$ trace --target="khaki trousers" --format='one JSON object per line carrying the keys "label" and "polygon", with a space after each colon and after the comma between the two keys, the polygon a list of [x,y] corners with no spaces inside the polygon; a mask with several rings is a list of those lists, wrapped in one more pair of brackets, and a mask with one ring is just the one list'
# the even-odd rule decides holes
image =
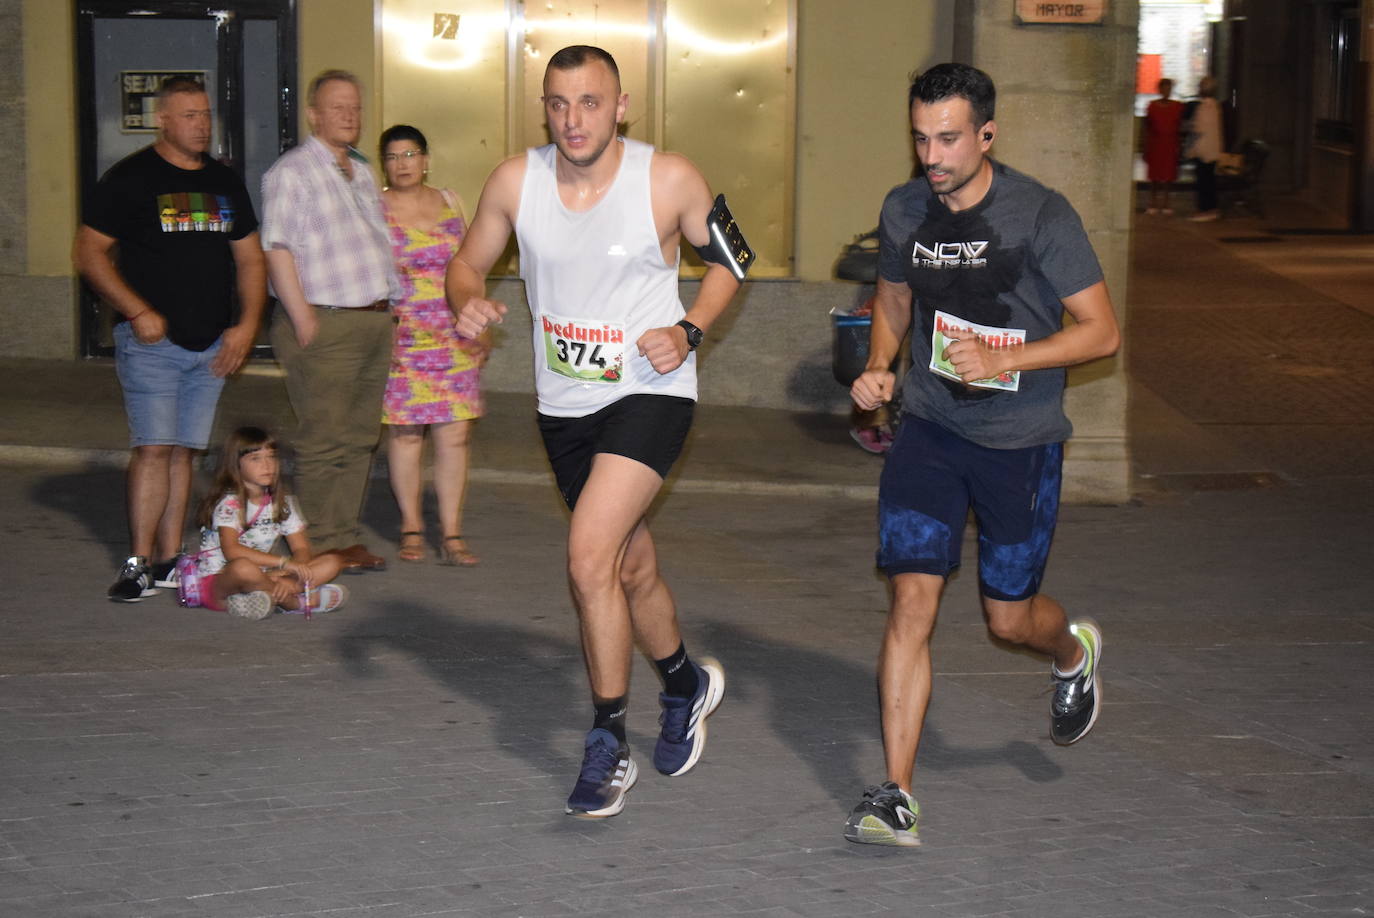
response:
{"label": "khaki trousers", "polygon": [[276,358],[285,371],[288,396],[298,425],[290,444],[297,458],[293,486],[309,527],[308,534],[315,551],[344,547],[362,541],[359,519],[366,493],[372,455],[379,441],[383,400],[394,339],[394,322],[388,312],[315,308],[320,330],[307,348],[301,349],[284,308],[277,308],[270,334]]}

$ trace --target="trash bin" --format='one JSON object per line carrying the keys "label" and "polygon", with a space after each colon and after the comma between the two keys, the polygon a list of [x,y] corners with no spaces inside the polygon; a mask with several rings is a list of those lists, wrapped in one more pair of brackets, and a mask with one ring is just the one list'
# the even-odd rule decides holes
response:
{"label": "trash bin", "polygon": [[872,318],[871,311],[858,315],[836,306],[829,311],[832,321],[832,373],[837,382],[846,387],[850,386],[864,370],[868,357]]}

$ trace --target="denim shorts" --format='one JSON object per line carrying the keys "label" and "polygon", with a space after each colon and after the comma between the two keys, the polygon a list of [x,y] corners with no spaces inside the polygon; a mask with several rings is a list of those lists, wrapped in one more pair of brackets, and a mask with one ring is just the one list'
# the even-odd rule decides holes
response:
{"label": "denim shorts", "polygon": [[1012,602],[1028,599],[1038,593],[1056,525],[1062,469],[1062,443],[1014,449],[994,449],[973,443],[933,423],[905,414],[894,444],[887,455],[880,483],[878,567],[890,576],[905,573],[927,573],[946,577],[959,566],[963,531],[971,507],[978,525],[979,583],[982,596]]}
{"label": "denim shorts", "polygon": [[129,322],[122,322],[114,327],[117,375],[123,391],[132,447],[156,445],[176,445],[199,450],[207,448],[212,430],[216,406],[225,381],[211,372],[210,366],[220,349],[219,341],[203,352],[189,351],[164,338],[151,344],[138,342]]}

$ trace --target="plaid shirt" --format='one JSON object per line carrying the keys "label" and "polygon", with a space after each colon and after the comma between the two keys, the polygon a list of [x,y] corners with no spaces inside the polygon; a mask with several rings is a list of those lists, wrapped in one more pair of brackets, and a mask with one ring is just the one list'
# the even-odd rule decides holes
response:
{"label": "plaid shirt", "polygon": [[351,149],[353,180],[345,180],[329,147],[314,136],[282,155],[263,177],[263,214],[260,234],[264,250],[285,249],[292,253],[306,300],[313,305],[360,307],[385,299],[397,300],[401,293],[377,185],[366,159]]}

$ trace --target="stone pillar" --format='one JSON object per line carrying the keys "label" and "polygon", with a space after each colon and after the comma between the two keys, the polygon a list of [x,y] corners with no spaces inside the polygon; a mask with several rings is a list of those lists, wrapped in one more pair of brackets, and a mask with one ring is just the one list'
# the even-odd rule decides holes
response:
{"label": "stone pillar", "polygon": [[[1018,25],[1011,4],[1000,0],[959,0],[955,24],[954,58],[989,72],[998,89],[996,119],[1000,132],[992,155],[1065,194],[1080,214],[1103,267],[1119,321],[1126,328],[1127,285],[1133,198],[1133,104],[1137,45],[1138,1],[1107,0],[1108,14],[1104,25]],[[1067,410],[1076,432],[1066,448],[1064,500],[1078,503],[1123,502],[1132,494],[1127,422],[1127,385],[1123,354],[1070,371]]]}

